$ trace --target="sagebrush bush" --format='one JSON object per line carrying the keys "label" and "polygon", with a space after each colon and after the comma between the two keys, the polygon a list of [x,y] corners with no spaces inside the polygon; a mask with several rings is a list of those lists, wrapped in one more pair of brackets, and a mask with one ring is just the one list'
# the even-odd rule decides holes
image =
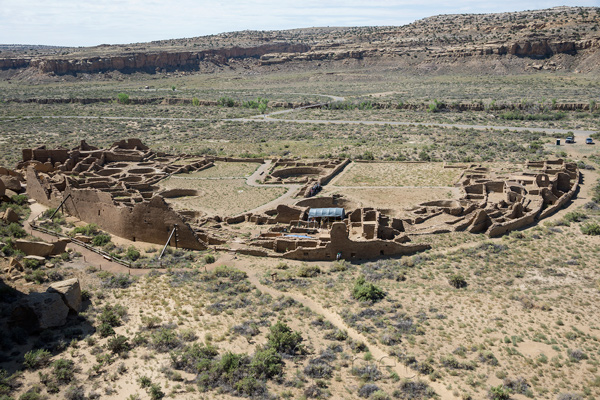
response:
{"label": "sagebrush bush", "polygon": [[72,360],[62,359],[58,359],[52,363],[52,371],[57,382],[65,384],[69,383],[73,380],[74,376],[74,363]]}
{"label": "sagebrush bush", "polygon": [[134,261],[138,260],[140,258],[140,254],[139,250],[134,247],[135,246],[131,246],[127,249],[126,256],[129,260]]}
{"label": "sagebrush bush", "polygon": [[267,337],[267,347],[273,348],[279,353],[293,356],[298,353],[302,354],[304,352],[304,348],[302,344],[303,338],[299,332],[294,332],[284,323],[279,321],[270,327],[270,332]]}
{"label": "sagebrush bush", "polygon": [[370,282],[366,282],[364,276],[361,275],[356,281],[352,291],[352,297],[357,300],[362,301],[376,301],[384,298],[386,295],[384,291]]}
{"label": "sagebrush bush", "polygon": [[51,357],[51,353],[45,349],[39,349],[37,350],[32,350],[26,353],[24,357],[24,366],[29,369],[33,369],[33,370],[44,367],[44,366],[48,365],[49,361]]}
{"label": "sagebrush bush", "polygon": [[314,265],[310,266],[308,265],[304,265],[299,268],[297,275],[300,277],[314,277],[321,273],[321,271],[320,267]]}
{"label": "sagebrush bush", "polygon": [[595,222],[590,222],[581,226],[581,231],[583,234],[595,236],[600,235],[600,224],[599,224]]}
{"label": "sagebrush bush", "polygon": [[112,353],[116,354],[120,354],[129,350],[131,345],[128,342],[128,338],[122,335],[118,335],[109,339],[107,343],[107,347]]}
{"label": "sagebrush bush", "polygon": [[92,239],[92,245],[100,247],[105,245],[111,241],[111,236],[107,234],[99,234]]}
{"label": "sagebrush bush", "polygon": [[467,282],[463,275],[457,274],[453,274],[455,275],[450,276],[449,281],[450,285],[458,289],[463,288],[467,286]]}

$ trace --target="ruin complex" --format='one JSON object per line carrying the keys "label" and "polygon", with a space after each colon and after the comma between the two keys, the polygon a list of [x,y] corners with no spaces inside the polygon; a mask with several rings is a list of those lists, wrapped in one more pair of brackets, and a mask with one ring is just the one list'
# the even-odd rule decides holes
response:
{"label": "ruin complex", "polygon": [[485,234],[493,237],[527,226],[551,214],[572,198],[578,188],[579,172],[576,165],[559,160],[526,163],[521,170],[496,170],[478,165],[446,166],[463,169],[457,184],[461,194],[457,199],[425,202],[404,210],[377,209],[356,204],[342,196],[319,195],[319,190],[326,185],[349,164],[350,160],[325,160],[312,162],[299,160],[272,160],[256,184],[294,184],[300,186],[293,204],[281,203],[272,209],[260,212],[226,216],[207,216],[197,210],[176,209],[170,199],[197,195],[193,189],[162,189],[159,182],[173,175],[199,171],[213,167],[215,162],[266,162],[259,159],[241,159],[186,155],[171,155],[153,151],[136,138],[117,142],[107,149],[100,149],[83,142],[75,149],[25,149],[18,169],[26,171],[27,193],[38,202],[52,208],[62,207],[64,212],[88,223],[94,223],[107,232],[134,241],[141,241],[164,245],[176,231],[174,246],[196,250],[215,249],[253,255],[303,260],[367,259],[385,256],[407,255],[430,248],[428,244],[419,243],[419,236],[462,231]]}

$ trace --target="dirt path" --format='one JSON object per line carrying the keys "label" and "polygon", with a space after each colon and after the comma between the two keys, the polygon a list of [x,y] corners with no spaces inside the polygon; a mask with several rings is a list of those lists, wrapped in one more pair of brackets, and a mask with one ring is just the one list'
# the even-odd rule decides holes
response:
{"label": "dirt path", "polygon": [[[238,262],[235,267],[247,273],[250,282],[261,291],[269,294],[274,297],[282,296],[288,296],[317,314],[321,315],[334,325],[338,329],[347,331],[349,337],[356,341],[362,342],[368,345],[369,350],[373,356],[374,360],[382,367],[388,366],[402,378],[412,379],[420,374],[401,364],[397,363],[395,359],[382,349],[375,344],[369,342],[368,339],[352,327],[348,326],[338,314],[332,310],[324,307],[314,300],[299,293],[283,292],[265,285],[261,283],[254,270]],[[440,395],[442,399],[448,399],[453,397],[452,393],[440,382],[427,382]],[[226,261],[234,261],[230,259],[224,258],[219,260],[220,264]]]}
{"label": "dirt path", "polygon": [[246,181],[246,184],[250,186],[263,186],[257,182],[262,175],[266,173],[266,172],[269,168],[272,162],[272,160],[268,159],[266,159],[264,163],[259,166],[254,172],[254,173],[249,176]]}

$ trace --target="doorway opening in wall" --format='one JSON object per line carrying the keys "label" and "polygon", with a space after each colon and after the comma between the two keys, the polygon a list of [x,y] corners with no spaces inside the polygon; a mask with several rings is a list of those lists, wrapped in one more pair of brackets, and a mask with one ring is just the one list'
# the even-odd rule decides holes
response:
{"label": "doorway opening in wall", "polygon": [[136,241],[136,237],[134,235],[132,238],[133,243],[134,242]]}
{"label": "doorway opening in wall", "polygon": [[380,255],[384,255],[384,250],[381,250],[380,253]]}

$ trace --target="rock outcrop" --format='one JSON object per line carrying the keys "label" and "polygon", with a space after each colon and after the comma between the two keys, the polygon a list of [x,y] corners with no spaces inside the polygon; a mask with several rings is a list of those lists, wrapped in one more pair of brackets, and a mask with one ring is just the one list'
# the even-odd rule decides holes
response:
{"label": "rock outcrop", "polygon": [[66,246],[71,240],[65,238],[59,239],[53,243],[49,243],[36,241],[32,241],[21,239],[16,240],[14,244],[15,248],[29,256],[50,257],[48,256],[58,255],[65,252]]}
{"label": "rock outcrop", "polygon": [[21,251],[27,255],[39,256],[40,257],[48,257],[52,252],[54,245],[49,243],[20,239],[13,242],[16,249]]}
{"label": "rock outcrop", "polygon": [[11,190],[18,193],[22,190],[22,187],[20,182],[18,178],[14,176],[2,175],[0,175],[0,181],[2,181],[5,188],[6,189]]}
{"label": "rock outcrop", "polygon": [[69,308],[65,303],[61,295],[57,293],[31,293],[17,302],[12,310],[11,317],[11,323],[24,328],[30,331],[36,331],[56,327],[63,326],[66,322],[69,312]]}
{"label": "rock outcrop", "polygon": [[47,291],[49,293],[58,293],[62,298],[64,302],[69,308],[71,310],[75,312],[79,312],[80,310],[82,301],[80,284],[77,278],[71,279],[51,284]]}
{"label": "rock outcrop", "polygon": [[54,283],[43,293],[30,293],[16,302],[13,306],[10,313],[10,323],[22,327],[31,332],[58,327],[65,325],[69,312],[76,313],[80,311],[82,302],[80,285],[78,279],[71,279]]}
{"label": "rock outcrop", "polygon": [[4,221],[9,224],[19,222],[19,215],[11,208],[7,208],[0,219]]}
{"label": "rock outcrop", "polygon": [[[317,67],[325,63],[341,63],[358,64],[366,60],[370,66],[377,65],[414,68],[420,66],[429,68],[441,62],[448,68],[463,71],[468,59],[497,61],[518,58],[543,59],[559,55],[580,57],[583,65],[588,56],[600,50],[600,36],[597,32],[600,15],[595,7],[558,7],[551,9],[508,13],[482,14],[441,15],[423,19],[404,26],[388,27],[317,28],[277,31],[249,31],[159,42],[133,44],[125,46],[98,46],[93,48],[61,49],[61,56],[54,51],[40,52],[34,56],[13,50],[8,57],[0,59],[0,70],[28,70],[36,74],[58,75],[99,74],[116,71],[123,73],[141,72],[150,73],[198,71],[216,71],[225,67],[246,70],[256,68],[270,70],[294,63],[309,63]],[[578,61],[550,65],[536,64],[531,69],[578,69]],[[598,68],[591,64],[587,69]]]}

